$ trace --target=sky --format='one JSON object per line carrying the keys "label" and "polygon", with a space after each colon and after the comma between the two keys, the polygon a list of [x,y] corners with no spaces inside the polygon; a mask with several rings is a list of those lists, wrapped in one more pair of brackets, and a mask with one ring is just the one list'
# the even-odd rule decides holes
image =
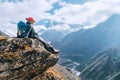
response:
{"label": "sky", "polygon": [[[106,20],[111,16],[114,14],[120,14],[120,0],[17,0],[13,0],[14,1],[12,2],[7,2],[9,1],[13,1],[11,0],[0,0],[0,30],[7,33],[9,35],[15,36],[17,31],[17,27],[16,25],[20,20],[25,21],[25,18],[31,16],[36,20],[36,22],[40,21],[44,19],[48,19],[52,21],[58,22],[59,23],[63,23],[49,28],[44,27],[46,26],[44,25],[39,25],[35,26],[35,30],[38,31],[41,29],[47,30],[49,29],[53,29],[62,31],[63,30],[74,31],[74,26],[72,27],[68,26],[71,25],[82,25],[83,28],[89,28],[93,27],[98,24],[105,21]],[[59,27],[62,26],[64,27]]]}

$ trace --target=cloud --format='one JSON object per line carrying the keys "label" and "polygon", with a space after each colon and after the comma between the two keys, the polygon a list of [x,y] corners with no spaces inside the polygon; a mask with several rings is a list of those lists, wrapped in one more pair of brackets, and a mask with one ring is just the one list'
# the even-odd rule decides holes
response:
{"label": "cloud", "polygon": [[26,1],[17,3],[9,2],[5,2],[0,4],[0,11],[3,13],[1,14],[0,15],[5,17],[6,18],[11,19],[12,16],[14,20],[15,17],[16,20],[19,19],[29,16],[33,16],[37,19],[40,18],[38,19],[42,18],[46,18],[44,17],[50,15],[50,14],[44,12],[52,8],[52,2],[51,1],[43,0],[42,1],[36,0],[28,0],[30,1]]}
{"label": "cloud", "polygon": [[71,29],[69,25],[65,24],[61,24],[63,25],[59,25],[53,26],[49,28],[47,28],[53,30],[54,29],[58,31],[70,31],[71,32],[75,29]]}
{"label": "cloud", "polygon": [[89,24],[94,25],[106,20],[107,19],[113,14],[117,13],[120,14],[120,1],[116,0],[112,1],[113,0],[99,0],[97,1],[87,2],[82,5],[76,4],[72,4],[62,3],[63,7],[63,8],[60,9],[55,11],[55,15],[52,16],[56,18],[53,18],[57,20],[56,16],[57,17],[59,17],[58,21],[61,21],[67,24],[82,24],[91,23]]}
{"label": "cloud", "polygon": [[1,19],[0,17],[0,24],[1,22],[0,26],[0,30],[8,31],[4,29],[8,29],[9,26],[10,27],[12,28],[9,28],[9,30],[13,31],[11,30],[13,30],[17,31],[16,24],[13,25],[11,22],[17,23],[18,21],[23,20],[27,17],[29,16],[33,16],[36,20],[36,21],[44,18],[49,18],[47,17],[52,16],[48,13],[45,12],[53,8],[52,4],[56,2],[58,0],[40,0],[42,1],[38,0],[26,0],[26,1],[14,3],[15,2],[0,2],[0,13],[1,11],[0,15]]}
{"label": "cloud", "polygon": [[[10,33],[15,34],[17,30],[16,25],[17,24],[12,24],[11,22],[17,23],[18,21],[23,20],[27,17],[29,16],[33,16],[36,20],[37,21],[39,21],[43,19],[51,19],[49,20],[59,22],[64,24],[62,25],[58,25],[51,28],[48,29],[64,30],[67,30],[65,29],[71,30],[72,28],[68,25],[72,25],[77,24],[82,25],[86,28],[91,28],[94,24],[94,26],[104,21],[109,18],[112,14],[116,14],[114,13],[120,14],[120,0],[89,0],[83,4],[75,4],[64,2],[61,0],[26,0],[22,2],[15,2],[17,3],[9,2],[0,2],[0,22],[0,30],[4,31],[8,31],[8,28]],[[57,9],[56,10],[53,5],[54,3],[58,3],[61,7]],[[55,9],[54,13],[55,14],[48,13],[47,11],[53,10],[51,9]],[[59,27],[61,26],[65,25],[64,26],[66,27]],[[38,29],[39,25],[36,29],[37,31]],[[45,27],[41,27],[44,28],[45,30]]]}

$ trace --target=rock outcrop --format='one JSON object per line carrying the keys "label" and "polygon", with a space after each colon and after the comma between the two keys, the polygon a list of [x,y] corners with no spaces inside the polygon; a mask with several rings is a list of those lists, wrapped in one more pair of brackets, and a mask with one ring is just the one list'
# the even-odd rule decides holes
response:
{"label": "rock outcrop", "polygon": [[[30,79],[36,80],[35,77],[39,75],[42,78],[39,77],[40,80],[61,80],[61,78],[53,76],[52,72],[51,74],[50,72],[49,75],[45,75],[49,73],[46,70],[50,67],[56,64],[58,60],[58,59],[57,55],[51,53],[45,50],[43,44],[39,42],[40,41],[34,39],[20,38],[15,38],[3,37],[4,36],[0,37],[0,80],[32,80]],[[44,75],[46,76],[43,76]]]}
{"label": "rock outcrop", "polygon": [[57,64],[58,65],[54,65],[58,62],[58,58],[59,59],[57,54],[53,54],[45,50],[45,49],[42,43],[35,39],[25,38],[11,38],[7,36],[0,36],[0,80],[81,80],[78,77],[68,71],[63,67]]}

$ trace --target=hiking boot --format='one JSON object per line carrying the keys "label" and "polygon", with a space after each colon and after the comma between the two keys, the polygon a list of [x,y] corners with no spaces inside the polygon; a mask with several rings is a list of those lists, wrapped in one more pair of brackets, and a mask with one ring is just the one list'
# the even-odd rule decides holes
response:
{"label": "hiking boot", "polygon": [[59,52],[59,50],[58,50],[54,48],[53,47],[54,52],[53,50],[53,54],[58,54]]}

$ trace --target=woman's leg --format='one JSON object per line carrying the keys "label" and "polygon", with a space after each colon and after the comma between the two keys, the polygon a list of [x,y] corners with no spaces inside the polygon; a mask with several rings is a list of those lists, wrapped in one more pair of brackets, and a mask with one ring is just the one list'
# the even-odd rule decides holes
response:
{"label": "woman's leg", "polygon": [[56,54],[59,53],[59,50],[58,50],[54,48],[49,44],[42,38],[40,36],[40,39],[38,35],[37,35],[34,37],[38,40],[44,45],[45,49],[52,53]]}

